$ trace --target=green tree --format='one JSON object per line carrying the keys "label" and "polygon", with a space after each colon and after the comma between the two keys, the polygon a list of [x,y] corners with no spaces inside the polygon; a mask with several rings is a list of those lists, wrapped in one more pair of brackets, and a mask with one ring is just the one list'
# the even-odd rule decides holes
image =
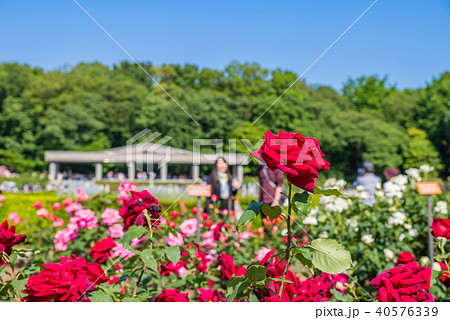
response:
{"label": "green tree", "polygon": [[395,88],[387,85],[387,77],[381,78],[377,76],[363,76],[356,79],[348,79],[343,88],[343,92],[344,96],[347,96],[359,111],[368,109],[369,110],[381,111],[381,101],[395,91]]}
{"label": "green tree", "polygon": [[428,164],[432,166],[437,170],[439,170],[443,167],[439,157],[439,154],[431,142],[427,139],[427,135],[425,131],[415,128],[409,128],[407,132],[410,138],[408,147],[404,154],[404,165],[405,169],[413,167],[416,168],[423,164]]}

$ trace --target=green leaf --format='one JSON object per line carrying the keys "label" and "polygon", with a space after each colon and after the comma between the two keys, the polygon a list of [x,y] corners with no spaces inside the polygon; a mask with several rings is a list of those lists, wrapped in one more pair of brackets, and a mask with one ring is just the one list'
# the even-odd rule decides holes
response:
{"label": "green leaf", "polygon": [[250,292],[249,298],[249,302],[259,302],[259,301],[255,294],[252,292],[251,294]]}
{"label": "green leaf", "polygon": [[279,217],[281,213],[281,207],[279,206],[271,206],[264,202],[261,206],[261,212],[267,216],[272,220],[273,220]]}
{"label": "green leaf", "polygon": [[296,213],[300,213],[304,215],[307,215],[311,208],[312,202],[312,197],[309,193],[305,191],[305,192],[295,194],[292,199],[293,203],[293,208]]}
{"label": "green leaf", "polygon": [[265,279],[265,284],[266,284],[272,281],[276,281],[284,283],[292,284],[295,282],[292,282],[292,281],[280,278],[272,278],[270,277]]}
{"label": "green leaf", "polygon": [[113,300],[110,294],[106,292],[99,290],[94,292],[93,292],[90,297],[91,301],[94,302],[113,302]]}
{"label": "green leaf", "polygon": [[243,280],[244,280],[244,277],[240,276],[234,278],[228,282],[228,287],[233,287],[233,288],[239,283]]}
{"label": "green leaf", "polygon": [[267,273],[267,269],[265,266],[257,265],[251,265],[247,270],[245,276],[253,281],[261,281],[265,279]]}
{"label": "green leaf", "polygon": [[158,267],[158,265],[152,254],[152,252],[148,249],[147,249],[140,252],[140,256],[146,266],[155,271],[157,271]]}
{"label": "green leaf", "polygon": [[326,196],[332,196],[330,195],[338,196],[342,196],[341,192],[336,189],[321,189],[317,187],[315,187],[314,190],[314,194],[320,194]]}
{"label": "green leaf", "polygon": [[238,284],[227,298],[226,302],[231,302],[235,300],[239,293],[240,293],[246,289],[250,286],[252,282],[250,279],[246,279]]}
{"label": "green leaf", "polygon": [[345,295],[335,289],[331,288],[330,291],[338,301],[347,302],[352,302],[354,298],[349,295]]}
{"label": "green leaf", "polygon": [[136,298],[126,297],[125,297],[120,301],[125,302],[140,302],[141,300]]}
{"label": "green leaf", "polygon": [[147,229],[142,226],[131,226],[125,233],[122,240],[123,244],[129,246],[132,240],[136,238],[140,238],[146,234]]}
{"label": "green leaf", "polygon": [[243,225],[252,221],[260,214],[261,208],[261,207],[264,202],[257,202],[253,199],[250,204],[244,211],[239,220],[237,224],[238,227]]}
{"label": "green leaf", "polygon": [[309,268],[313,267],[312,262],[312,257],[310,254],[309,250],[302,248],[295,248],[292,252],[296,259],[300,261],[303,265]]}
{"label": "green leaf", "polygon": [[174,246],[172,247],[166,247],[165,250],[166,256],[168,260],[174,264],[176,264],[179,260],[181,256],[180,250],[178,246]]}
{"label": "green leaf", "polygon": [[24,296],[27,294],[22,293],[21,290],[25,289],[25,285],[23,284],[29,279],[24,279],[20,280],[12,279],[11,282],[14,289],[14,290],[18,292],[20,296]]}
{"label": "green leaf", "polygon": [[226,302],[230,302],[234,301],[238,293],[240,287],[243,283],[244,282],[240,282],[234,289],[228,297],[227,296]]}
{"label": "green leaf", "polygon": [[12,253],[9,257],[9,261],[12,267],[13,266],[14,266],[16,261],[18,257],[19,256],[15,253]]}
{"label": "green leaf", "polygon": [[312,241],[310,247],[315,250],[311,251],[312,258],[312,262],[314,266],[324,272],[331,274],[336,274],[344,272],[352,266],[352,262],[350,252],[344,247],[335,240],[334,239],[330,239],[321,238]]}

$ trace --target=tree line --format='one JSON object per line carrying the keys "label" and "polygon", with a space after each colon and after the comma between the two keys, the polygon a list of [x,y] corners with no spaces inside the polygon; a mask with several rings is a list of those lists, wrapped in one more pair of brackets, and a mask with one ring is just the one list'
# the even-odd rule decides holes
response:
{"label": "tree line", "polygon": [[[346,80],[340,93],[328,86],[312,85],[300,80],[258,120],[258,118],[299,76],[293,72],[279,69],[268,70],[255,63],[232,63],[223,70],[203,69],[193,64],[156,66],[146,62],[140,65],[197,121],[198,125],[134,63],[125,62],[110,66],[96,62],[79,64],[73,67],[49,71],[15,63],[0,63],[0,164],[14,167],[20,172],[45,169],[44,150],[97,150],[124,145],[127,139],[146,128],[171,136],[170,145],[181,148],[192,149],[192,139],[205,138],[230,139],[245,138],[257,142],[266,130],[299,131],[302,135],[318,137],[326,157],[332,164],[332,175],[343,177],[353,176],[363,161],[372,161],[379,172],[393,165],[402,170],[426,163],[433,166],[446,178],[450,165],[449,149],[450,93],[450,74],[445,72],[420,88],[400,90],[388,83],[387,78],[374,75]],[[238,151],[247,152],[246,147],[238,142]]]}

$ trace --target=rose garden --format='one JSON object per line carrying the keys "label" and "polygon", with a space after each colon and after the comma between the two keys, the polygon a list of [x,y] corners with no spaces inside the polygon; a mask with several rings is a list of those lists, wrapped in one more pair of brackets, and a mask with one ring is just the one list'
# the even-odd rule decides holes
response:
{"label": "rose garden", "polygon": [[[127,302],[131,301],[154,302],[309,302],[332,301],[382,301],[413,302],[444,301],[450,299],[450,250],[447,241],[450,237],[449,194],[432,196],[434,218],[430,227],[427,223],[427,198],[417,193],[416,182],[428,181],[433,168],[425,164],[417,168],[410,168],[377,188],[374,205],[363,204],[368,195],[362,187],[347,193],[347,182],[341,179],[329,178],[321,186],[317,182],[319,175],[337,165],[327,161],[316,139],[303,137],[300,133],[282,132],[275,134],[268,131],[262,147],[251,154],[271,170],[280,169],[288,179],[285,190],[286,206],[275,206],[262,202],[251,201],[239,217],[234,210],[221,210],[213,194],[209,212],[199,212],[195,204],[181,201],[165,204],[159,202],[150,189],[140,189],[132,182],[123,181],[116,192],[88,196],[81,188],[75,197],[39,199],[26,204],[27,210],[9,213],[0,226],[0,300],[7,301]],[[433,236],[433,262],[428,256],[427,235],[430,228]],[[0,199],[4,206],[16,200],[6,193]],[[311,144],[313,152],[301,153],[305,144]],[[278,140],[290,142],[281,148]],[[197,230],[200,234],[200,242],[195,241]]]}

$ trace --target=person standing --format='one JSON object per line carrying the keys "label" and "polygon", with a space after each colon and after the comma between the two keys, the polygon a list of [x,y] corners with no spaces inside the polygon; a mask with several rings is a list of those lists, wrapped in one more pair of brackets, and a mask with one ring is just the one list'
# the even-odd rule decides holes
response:
{"label": "person standing", "polygon": [[210,206],[213,202],[220,201],[219,209],[220,213],[226,208],[229,212],[234,209],[234,198],[240,188],[240,184],[237,180],[233,178],[229,170],[229,165],[223,157],[219,157],[215,162],[214,166],[210,174],[206,179],[207,183],[211,185],[211,195],[215,195],[218,199],[211,199],[214,197],[210,197],[206,199],[205,208],[205,212],[210,212]]}
{"label": "person standing", "polygon": [[377,188],[377,185],[381,185],[381,178],[374,174],[375,170],[373,163],[368,161],[363,163],[363,167],[364,173],[363,175],[358,177],[353,184],[353,187],[362,186],[367,194],[369,196],[365,199],[364,204],[371,206],[376,202],[374,194]]}

